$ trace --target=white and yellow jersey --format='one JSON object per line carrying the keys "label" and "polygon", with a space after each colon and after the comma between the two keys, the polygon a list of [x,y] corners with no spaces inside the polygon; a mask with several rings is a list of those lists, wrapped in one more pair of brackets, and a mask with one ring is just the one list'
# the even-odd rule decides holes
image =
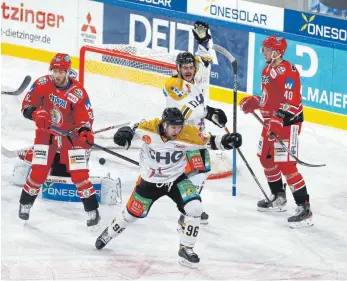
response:
{"label": "white and yellow jersey", "polygon": [[208,97],[208,91],[212,56],[210,52],[206,50],[203,46],[200,45],[195,58],[197,66],[197,71],[192,82],[188,82],[179,77],[171,77],[165,84],[163,91],[167,101],[167,107],[176,107],[180,109],[186,121],[186,123],[196,127],[202,132],[205,130],[205,123],[204,119],[206,115],[205,108],[206,104],[206,100]]}
{"label": "white and yellow jersey", "polygon": [[184,127],[175,140],[170,140],[160,135],[159,129],[161,122],[160,118],[140,123],[135,130],[135,136],[140,138],[143,142],[140,153],[140,169],[141,177],[148,182],[161,183],[167,183],[172,182],[177,179],[180,175],[184,173],[186,162],[185,156],[187,151],[206,148],[206,146],[209,142],[209,137],[207,137],[194,126],[186,125]]}

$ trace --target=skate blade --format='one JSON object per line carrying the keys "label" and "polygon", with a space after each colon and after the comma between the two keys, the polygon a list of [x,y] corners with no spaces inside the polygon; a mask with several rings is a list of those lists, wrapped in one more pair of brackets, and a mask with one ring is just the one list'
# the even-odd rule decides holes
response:
{"label": "skate blade", "polygon": [[179,264],[181,264],[183,266],[194,269],[198,267],[198,263],[193,263],[188,261],[184,258],[183,257],[179,257]]}
{"label": "skate blade", "polygon": [[19,218],[19,224],[24,227],[25,226],[27,225],[28,220],[24,220]]}
{"label": "skate blade", "polygon": [[99,224],[92,226],[87,226],[88,230],[88,231],[93,233],[100,230],[101,228],[100,222]]}
{"label": "skate blade", "polygon": [[312,226],[315,224],[313,223],[311,218],[298,222],[288,222],[289,227],[293,229],[303,228]]}
{"label": "skate blade", "polygon": [[261,212],[283,212],[287,211],[287,210],[286,206],[282,206],[284,207],[272,207],[266,208],[258,207],[258,211]]}
{"label": "skate blade", "polygon": [[200,224],[203,225],[208,225],[208,220],[201,220]]}

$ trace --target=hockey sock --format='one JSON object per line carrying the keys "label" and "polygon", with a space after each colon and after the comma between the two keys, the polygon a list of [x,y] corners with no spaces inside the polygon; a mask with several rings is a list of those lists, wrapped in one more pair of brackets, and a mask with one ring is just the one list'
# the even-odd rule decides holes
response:
{"label": "hockey sock", "polygon": [[184,223],[182,224],[180,236],[180,244],[184,246],[190,247],[194,247],[197,237],[199,230],[200,221],[200,217],[195,217],[185,216]]}
{"label": "hockey sock", "polygon": [[126,208],[125,208],[120,215],[115,218],[112,223],[108,228],[108,235],[111,237],[116,237],[125,230],[127,226],[138,219],[138,218],[133,216],[128,212]]}

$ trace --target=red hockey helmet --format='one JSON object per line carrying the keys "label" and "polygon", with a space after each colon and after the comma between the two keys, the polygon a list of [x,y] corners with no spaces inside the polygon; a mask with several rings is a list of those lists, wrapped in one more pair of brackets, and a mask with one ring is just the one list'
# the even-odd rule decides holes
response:
{"label": "red hockey helmet", "polygon": [[55,69],[64,70],[68,72],[70,70],[71,66],[71,59],[69,55],[68,54],[58,53],[53,57],[53,58],[50,63],[50,70]]}
{"label": "red hockey helmet", "polygon": [[287,47],[287,43],[285,39],[286,38],[274,36],[269,36],[263,41],[262,46],[266,48],[269,48],[275,51],[279,51],[282,56],[283,56],[285,52]]}

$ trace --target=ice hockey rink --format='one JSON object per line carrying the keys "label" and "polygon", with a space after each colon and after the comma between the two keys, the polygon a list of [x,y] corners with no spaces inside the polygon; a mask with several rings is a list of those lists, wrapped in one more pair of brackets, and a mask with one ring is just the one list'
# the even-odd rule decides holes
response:
{"label": "ice hockey rink", "polygon": [[[300,140],[300,159],[312,163],[327,163],[325,168],[298,167],[305,178],[310,196],[314,223],[314,227],[299,229],[289,229],[286,219],[296,209],[292,196],[287,189],[288,211],[281,213],[259,213],[256,208],[257,201],[262,198],[262,194],[241,159],[237,159],[237,197],[232,197],[232,178],[208,181],[202,194],[204,209],[210,216],[209,225],[201,227],[195,249],[201,260],[198,269],[189,269],[178,264],[179,235],[175,232],[179,213],[170,198],[163,198],[155,203],[146,219],[139,220],[101,251],[95,250],[94,243],[101,230],[94,233],[88,232],[85,225],[86,216],[81,203],[45,201],[39,197],[32,209],[28,223],[23,226],[17,215],[21,187],[11,184],[12,166],[19,160],[1,157],[1,275],[4,280],[128,280],[136,279],[217,280],[347,280],[347,187],[346,182],[347,132],[306,122]],[[158,116],[164,98],[160,89],[140,86],[130,93],[133,101],[122,103],[128,95],[122,82],[114,82],[109,90],[115,99],[109,100],[100,89],[101,77],[87,82],[94,111],[104,108],[115,112],[115,121],[137,120]],[[1,144],[8,149],[16,149],[31,146],[35,132],[33,124],[21,116],[20,107],[24,94],[18,97],[1,95]],[[93,151],[91,158],[91,173],[119,175],[122,182],[123,204],[127,201],[136,180],[138,168],[104,152]],[[1,66],[2,90],[14,89],[27,74],[34,79],[48,72],[48,64],[2,56]],[[238,112],[238,130],[244,136],[242,150],[265,190],[269,190],[256,155],[258,139],[261,127],[252,116]],[[123,205],[111,206],[101,205],[102,227],[106,226],[121,209]],[[221,107],[232,120],[232,105],[211,102],[212,106]],[[118,149],[117,152],[136,159],[137,149],[126,151]],[[147,103],[136,107],[136,114],[132,106],[145,99]],[[99,157],[104,157],[107,162],[103,167],[98,162]],[[213,133],[223,133],[220,129],[212,128]],[[119,116],[117,112],[125,113]]]}

